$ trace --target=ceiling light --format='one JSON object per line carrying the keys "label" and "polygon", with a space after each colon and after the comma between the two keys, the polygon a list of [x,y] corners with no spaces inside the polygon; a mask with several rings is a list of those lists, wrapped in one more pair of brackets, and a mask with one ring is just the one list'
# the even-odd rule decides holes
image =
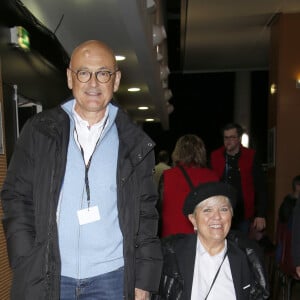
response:
{"label": "ceiling light", "polygon": [[151,9],[152,8],[156,6],[156,5],[154,0],[147,0],[147,8]]}
{"label": "ceiling light", "polygon": [[152,118],[146,118],[145,121],[148,122],[154,122],[154,119]]}
{"label": "ceiling light", "polygon": [[156,9],[156,4],[154,0],[147,0],[147,8],[149,13],[153,13]]}
{"label": "ceiling light", "polygon": [[137,108],[140,110],[147,110],[150,108],[146,106],[141,106]]}
{"label": "ceiling light", "polygon": [[170,114],[174,111],[174,106],[168,102],[166,104],[167,109],[167,113]]}
{"label": "ceiling light", "polygon": [[162,80],[162,86],[164,89],[168,88],[168,80],[166,79],[167,80]]}
{"label": "ceiling light", "polygon": [[166,80],[167,79],[170,72],[168,66],[164,66],[166,65],[160,67],[160,77],[162,80]]}
{"label": "ceiling light", "polygon": [[161,61],[163,58],[162,50],[160,46],[161,45],[157,45],[156,47],[157,57],[156,56],[157,60],[157,61]]}
{"label": "ceiling light", "polygon": [[164,92],[164,97],[166,101],[170,100],[171,99],[173,95],[172,96],[172,91],[169,89],[165,89]]}
{"label": "ceiling light", "polygon": [[153,24],[153,45],[156,46],[158,45],[167,37],[166,32],[164,26],[160,25]]}
{"label": "ceiling light", "polygon": [[116,61],[122,61],[126,59],[126,57],[121,55],[116,55],[115,57]]}
{"label": "ceiling light", "polygon": [[131,87],[133,88],[128,88],[128,91],[131,92],[137,92],[141,90],[142,89],[135,87]]}
{"label": "ceiling light", "polygon": [[157,61],[161,61],[163,59],[163,55],[159,52],[157,52]]}

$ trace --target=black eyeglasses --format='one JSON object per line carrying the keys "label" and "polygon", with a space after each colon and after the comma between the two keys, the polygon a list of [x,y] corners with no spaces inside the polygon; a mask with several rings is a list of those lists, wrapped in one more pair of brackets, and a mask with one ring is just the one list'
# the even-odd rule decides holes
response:
{"label": "black eyeglasses", "polygon": [[118,69],[113,72],[106,70],[102,70],[94,72],[91,72],[87,70],[79,70],[75,71],[69,68],[69,70],[76,74],[77,79],[81,82],[84,83],[88,82],[91,78],[94,73],[98,82],[102,83],[106,83],[110,80],[111,76],[117,72],[118,70]]}
{"label": "black eyeglasses", "polygon": [[238,138],[238,136],[224,136],[223,139],[226,140],[233,140]]}

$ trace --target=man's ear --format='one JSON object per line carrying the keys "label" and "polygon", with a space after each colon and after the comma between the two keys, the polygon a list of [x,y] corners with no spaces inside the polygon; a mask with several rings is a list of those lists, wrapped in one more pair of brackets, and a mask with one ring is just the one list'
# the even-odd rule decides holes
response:
{"label": "man's ear", "polygon": [[67,68],[67,73],[66,71],[67,75],[67,84],[69,89],[72,89],[72,84],[73,86],[72,82],[73,80],[71,70]]}
{"label": "man's ear", "polygon": [[121,76],[121,72],[119,69],[115,74],[114,88],[114,92],[117,92],[120,84]]}

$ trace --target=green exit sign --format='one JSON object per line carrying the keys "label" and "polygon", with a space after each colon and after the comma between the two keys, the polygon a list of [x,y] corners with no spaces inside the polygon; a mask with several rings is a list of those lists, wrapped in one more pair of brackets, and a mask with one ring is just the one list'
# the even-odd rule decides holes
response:
{"label": "green exit sign", "polygon": [[11,43],[24,49],[29,50],[30,48],[30,43],[29,34],[27,30],[23,27],[21,26],[17,26],[10,29],[11,35]]}
{"label": "green exit sign", "polygon": [[29,34],[27,30],[23,27],[19,26],[17,27],[18,37],[18,45],[23,48],[26,49],[30,49],[30,43]]}

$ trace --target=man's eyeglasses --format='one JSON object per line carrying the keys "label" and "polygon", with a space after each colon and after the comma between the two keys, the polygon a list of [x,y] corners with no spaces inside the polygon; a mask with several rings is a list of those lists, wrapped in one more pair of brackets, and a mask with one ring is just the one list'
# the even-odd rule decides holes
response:
{"label": "man's eyeglasses", "polygon": [[238,138],[238,136],[224,136],[224,138],[223,136],[224,140],[233,140]]}
{"label": "man's eyeglasses", "polygon": [[118,69],[113,72],[106,70],[102,70],[94,72],[92,72],[85,70],[79,70],[75,71],[69,68],[69,70],[76,74],[77,79],[81,82],[84,83],[88,82],[91,78],[94,73],[98,82],[102,83],[106,83],[110,80],[111,76],[117,72],[118,70]]}

